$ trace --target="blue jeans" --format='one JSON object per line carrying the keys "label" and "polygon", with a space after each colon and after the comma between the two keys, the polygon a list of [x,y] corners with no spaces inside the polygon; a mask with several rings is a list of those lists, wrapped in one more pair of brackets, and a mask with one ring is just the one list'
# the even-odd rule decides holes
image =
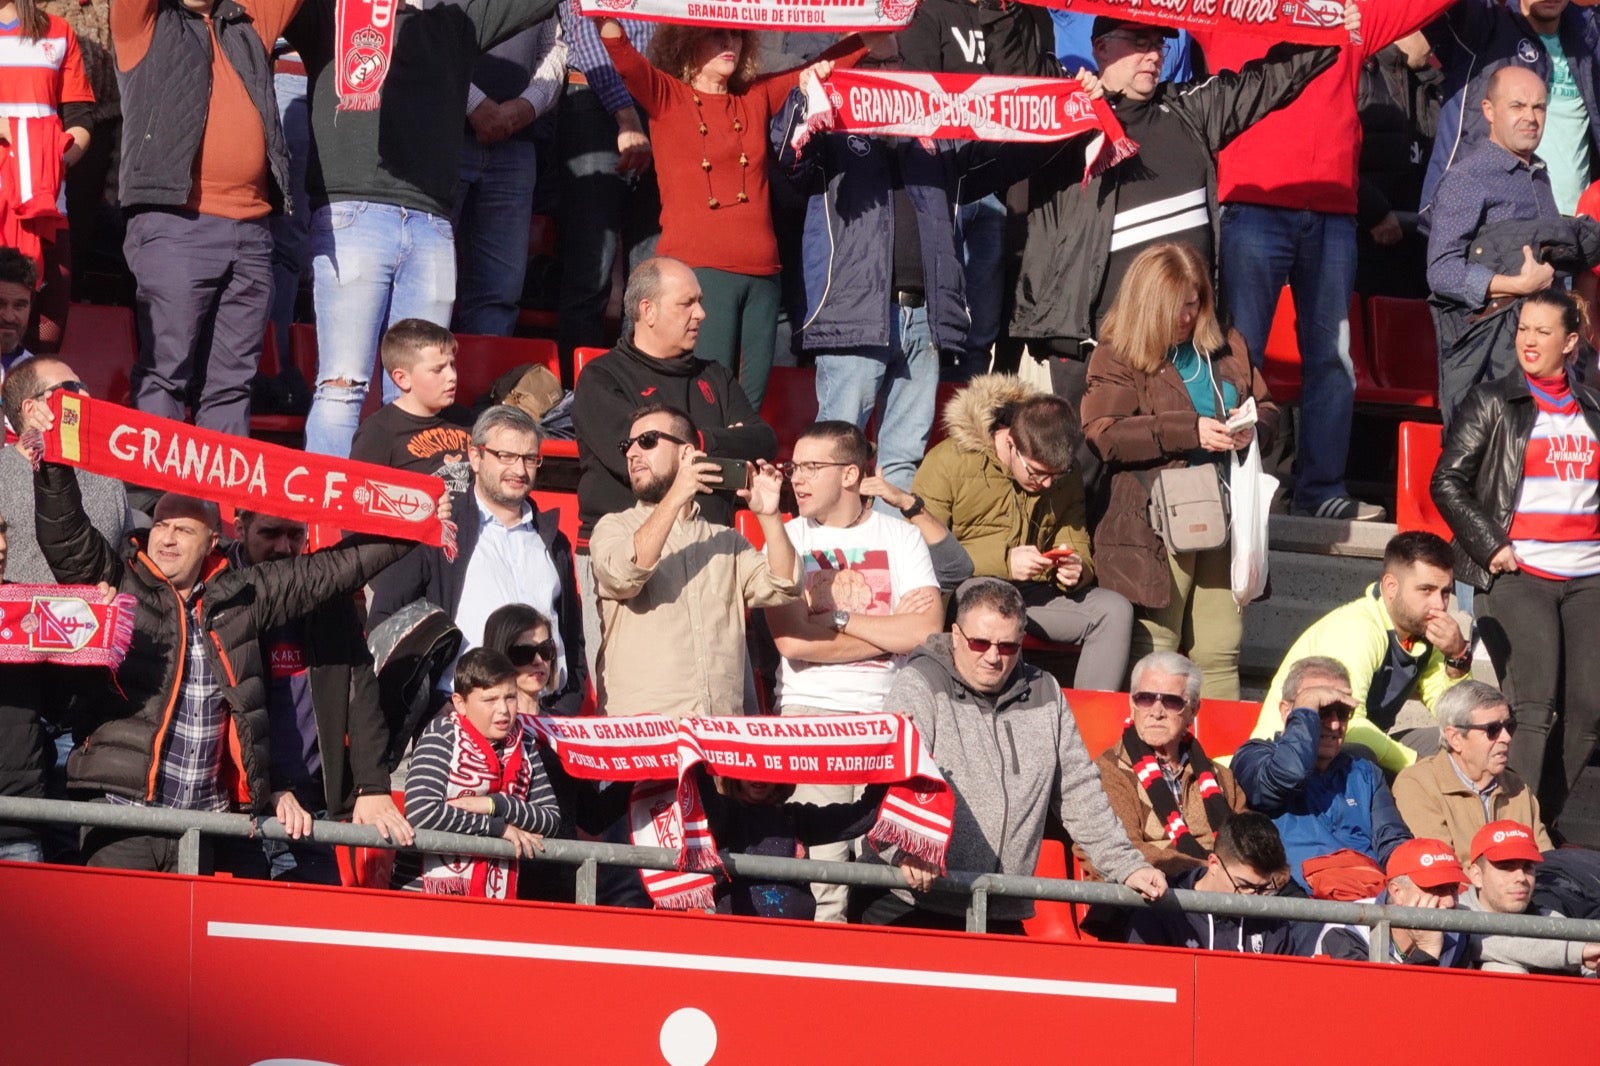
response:
{"label": "blue jeans", "polygon": [[[448,328],[455,293],[456,271],[452,225],[447,217],[371,201],[341,201],[319,208],[312,217],[311,235],[319,360],[314,395],[306,426],[306,451],[347,457],[367,393],[381,337],[387,327],[404,318],[420,318]],[[385,374],[384,401],[393,401],[398,392]]]}
{"label": "blue jeans", "polygon": [[470,134],[465,138],[454,220],[459,252],[456,327],[462,333],[510,336],[516,324],[528,260],[528,237],[537,172],[535,144],[529,140],[512,139],[485,146]]}
{"label": "blue jeans", "polygon": [[895,307],[890,347],[861,349],[851,353],[821,354],[816,359],[819,420],[842,420],[865,429],[881,393],[886,394],[877,437],[878,461],[887,480],[907,492],[924,453],[933,421],[939,370],[939,353],[932,340],[925,307],[912,309]]}
{"label": "blue jeans", "polygon": [[270,220],[273,243],[273,296],[270,313],[281,365],[286,364],[289,357],[290,327],[293,321],[300,281],[307,267],[311,212],[305,188],[310,145],[310,129],[307,96],[307,79],[304,75],[274,74],[274,85],[282,127],[289,156],[291,188],[286,191],[286,211]]}
{"label": "blue jeans", "polygon": [[958,216],[958,240],[963,261],[966,300],[971,320],[961,367],[963,379],[989,371],[992,347],[1000,333],[1005,275],[1001,260],[1007,216],[1006,207],[996,194],[960,206]]}
{"label": "blue jeans", "polygon": [[1225,204],[1222,209],[1221,265],[1223,285],[1235,327],[1244,337],[1253,360],[1260,365],[1282,286],[1287,282],[1292,289],[1302,367],[1301,431],[1295,454],[1295,506],[1305,509],[1346,493],[1343,477],[1349,447],[1355,381],[1350,351],[1349,306],[1354,284],[1357,242],[1354,217],[1246,204]]}

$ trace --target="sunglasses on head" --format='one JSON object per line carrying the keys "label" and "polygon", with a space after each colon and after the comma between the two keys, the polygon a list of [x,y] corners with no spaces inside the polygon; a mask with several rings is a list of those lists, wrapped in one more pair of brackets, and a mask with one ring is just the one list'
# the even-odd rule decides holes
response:
{"label": "sunglasses on head", "polygon": [[1476,724],[1470,724],[1459,727],[1462,731],[1482,731],[1490,742],[1497,741],[1502,734],[1512,735],[1516,732],[1517,724],[1515,720],[1509,718],[1488,723]]}
{"label": "sunglasses on head", "polygon": [[556,653],[556,644],[552,638],[535,644],[512,644],[507,651],[507,657],[514,666],[521,667],[531,665],[536,659],[541,659],[548,663],[553,663]]}
{"label": "sunglasses on head", "polygon": [[690,443],[675,436],[660,430],[649,430],[632,437],[627,438],[619,442],[618,451],[625,455],[636,442],[645,451],[653,450],[661,441],[665,440],[681,446]]}
{"label": "sunglasses on head", "polygon": [[1173,714],[1179,714],[1189,706],[1187,699],[1181,695],[1140,691],[1131,694],[1131,699],[1134,706],[1142,710],[1152,710],[1159,704],[1162,709]]}

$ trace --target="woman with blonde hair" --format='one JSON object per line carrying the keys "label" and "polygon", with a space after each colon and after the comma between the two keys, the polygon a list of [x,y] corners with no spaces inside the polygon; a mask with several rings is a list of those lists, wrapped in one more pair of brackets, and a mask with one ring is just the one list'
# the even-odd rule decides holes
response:
{"label": "woman with blonde hair", "polygon": [[[1136,607],[1133,655],[1183,649],[1204,673],[1203,697],[1237,700],[1242,617],[1230,590],[1230,546],[1171,554],[1148,516],[1152,485],[1160,470],[1214,464],[1225,485],[1230,453],[1248,446],[1256,434],[1267,447],[1277,428],[1279,412],[1259,374],[1252,368],[1242,335],[1219,324],[1208,269],[1202,256],[1188,244],[1169,242],[1150,246],[1132,262],[1100,331],[1099,343],[1090,359],[1082,416],[1087,443],[1104,465],[1102,484],[1108,493],[1105,512],[1093,536],[1099,584],[1127,597]],[[1256,405],[1256,425],[1229,432],[1225,422],[1250,398]]]}
{"label": "woman with blonde hair", "polygon": [[[780,297],[778,249],[771,218],[767,172],[767,142],[771,117],[798,83],[801,69],[758,77],[759,51],[757,31],[667,24],[654,34],[649,61],[634,48],[616,19],[600,18],[599,34],[623,83],[648,116],[662,203],[658,255],[679,259],[694,269],[701,288],[705,315],[695,346],[696,357],[721,363],[735,373],[754,406],[760,407],[772,361]],[[866,39],[882,50],[894,48],[890,34],[848,36],[807,68],[825,79],[835,65],[852,66],[866,54]]]}

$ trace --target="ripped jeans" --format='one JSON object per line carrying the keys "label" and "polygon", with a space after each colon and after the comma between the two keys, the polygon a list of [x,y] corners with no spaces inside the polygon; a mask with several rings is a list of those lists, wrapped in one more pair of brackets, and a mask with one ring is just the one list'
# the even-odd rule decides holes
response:
{"label": "ripped jeans", "polygon": [[[310,232],[319,357],[313,403],[306,423],[306,452],[347,457],[373,375],[381,336],[393,322],[417,317],[449,328],[456,283],[453,231],[449,218],[412,209],[368,201],[340,201],[318,208],[312,216]],[[393,383],[385,375],[383,392],[386,403],[398,395]]]}

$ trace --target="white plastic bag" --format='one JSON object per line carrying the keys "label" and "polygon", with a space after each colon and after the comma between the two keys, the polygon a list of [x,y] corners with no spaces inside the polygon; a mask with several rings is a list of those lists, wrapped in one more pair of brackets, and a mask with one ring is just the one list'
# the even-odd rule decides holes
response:
{"label": "white plastic bag", "polygon": [[1230,476],[1231,524],[1231,587],[1236,603],[1240,608],[1256,599],[1266,590],[1269,566],[1268,529],[1270,506],[1279,484],[1277,479],[1265,473],[1261,460],[1258,442],[1253,439],[1241,458],[1238,452],[1233,453]]}

